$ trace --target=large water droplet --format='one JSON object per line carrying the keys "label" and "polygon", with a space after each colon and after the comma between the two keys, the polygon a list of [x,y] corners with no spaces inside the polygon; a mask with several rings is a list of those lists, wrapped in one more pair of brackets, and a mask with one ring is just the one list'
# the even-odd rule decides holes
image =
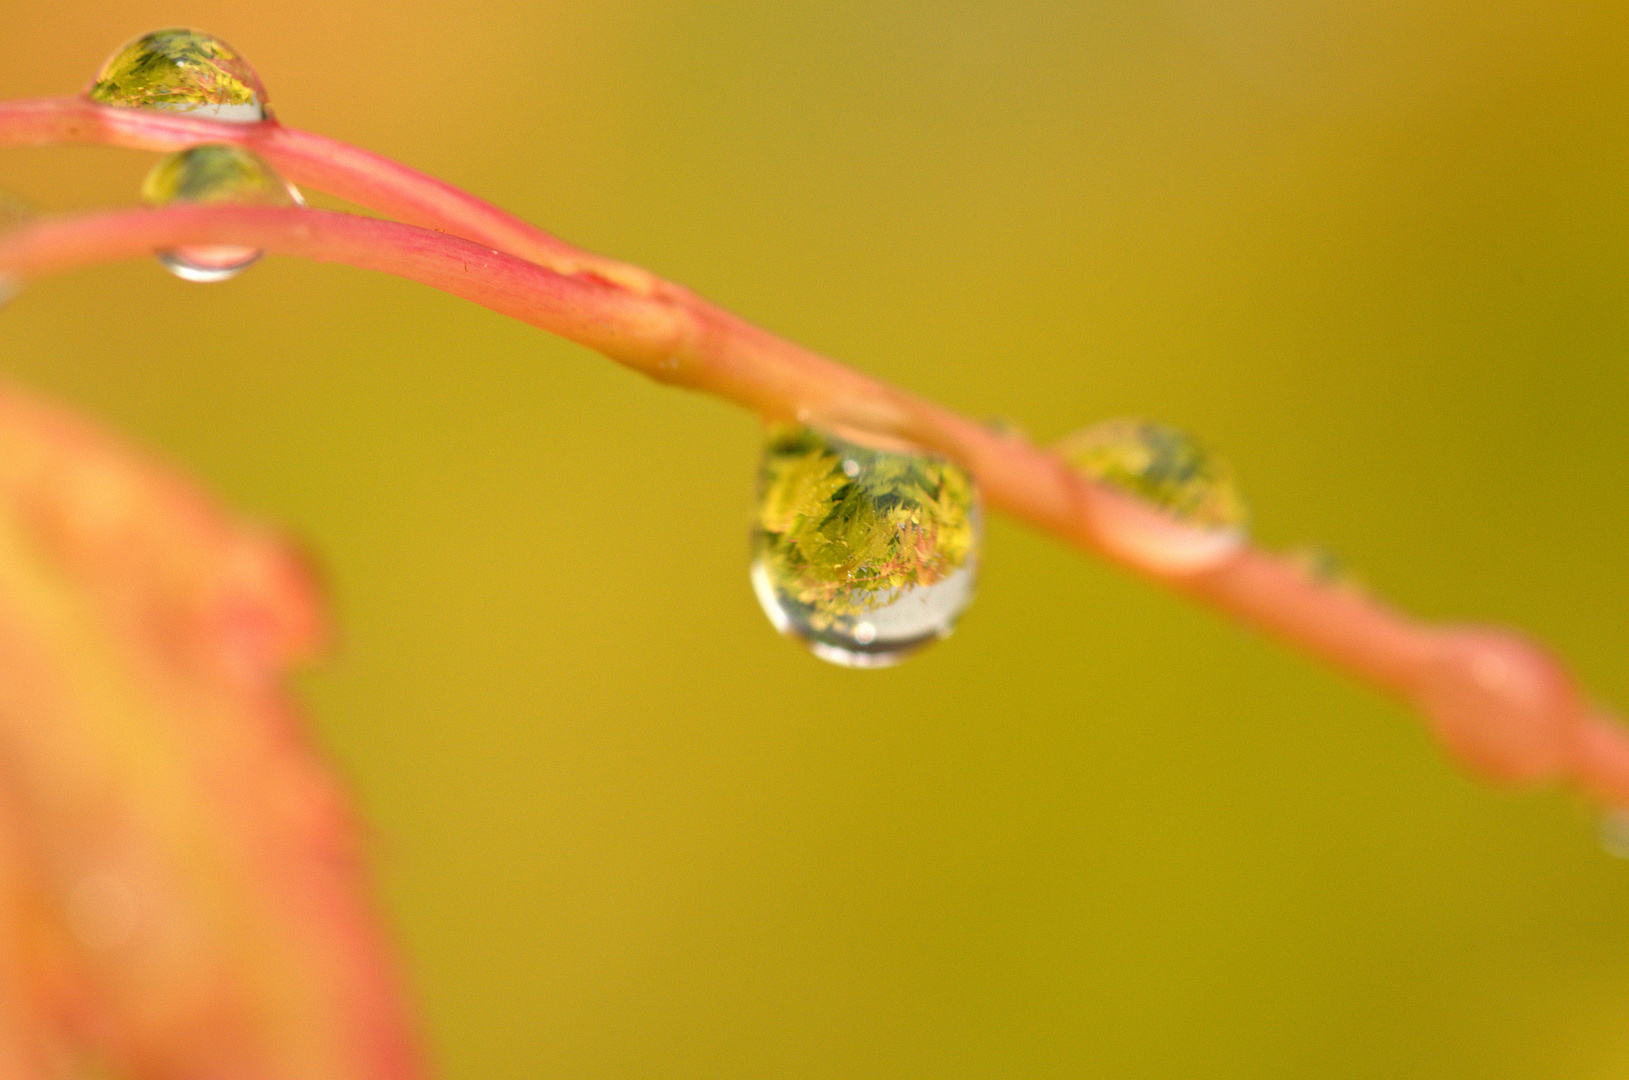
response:
{"label": "large water droplet", "polygon": [[949,633],[973,597],[982,516],[973,480],[965,470],[947,460],[901,446],[882,448],[801,425],[777,425],[770,430],[761,470],[752,582],[764,611],[778,631],[801,638],[819,658],[851,667],[885,667]]}
{"label": "large water droplet", "polygon": [[1076,473],[1122,491],[1146,506],[1150,512],[1138,513],[1134,507],[1105,516],[1098,524],[1103,541],[1126,558],[1162,572],[1192,572],[1213,566],[1236,551],[1246,536],[1248,510],[1235,487],[1230,467],[1182,430],[1139,419],[1115,419],[1085,428],[1058,441],[1053,448]]}
{"label": "large water droplet", "polygon": [[[180,203],[226,203],[275,206],[303,205],[300,194],[256,154],[244,148],[225,144],[203,144],[164,156],[150,171],[144,181],[141,196],[150,204],[158,206]],[[258,249],[229,245],[196,245],[158,253],[159,261],[177,276],[189,281],[211,282],[229,279],[257,260],[262,253]]]}
{"label": "large water droplet", "polygon": [[230,45],[210,35],[183,27],[154,31],[128,43],[105,63],[87,94],[92,100],[110,106],[158,109],[244,123],[259,122],[269,117],[264,88],[252,67]]}

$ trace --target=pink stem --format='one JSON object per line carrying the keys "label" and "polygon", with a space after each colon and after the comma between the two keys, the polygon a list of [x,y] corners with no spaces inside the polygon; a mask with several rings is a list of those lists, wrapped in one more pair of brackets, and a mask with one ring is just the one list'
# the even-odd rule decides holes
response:
{"label": "pink stem", "polygon": [[35,223],[0,241],[0,275],[23,278],[190,244],[238,244],[393,273],[450,292],[586,345],[661,381],[718,395],[765,415],[896,436],[950,456],[974,472],[991,504],[1045,531],[1109,557],[1307,651],[1422,709],[1440,737],[1462,762],[1494,780],[1525,783],[1568,777],[1600,801],[1629,805],[1629,738],[1617,724],[1588,709],[1555,659],[1516,636],[1496,631],[1428,627],[1359,592],[1315,579],[1294,561],[1248,547],[1231,537],[1195,532],[1112,490],[1074,475],[1058,457],[788,343],[644,271],[581,251],[451,186],[359,149],[273,124],[237,125],[142,110],[109,109],[71,98],[0,103],[0,146],[80,140],[162,150],[213,140],[250,145],[293,180],[442,231],[321,211],[219,207],[102,214]]}
{"label": "pink stem", "polygon": [[78,96],[0,102],[0,147],[78,143],[109,145],[164,152],[202,143],[230,143],[251,148],[293,183],[321,190],[391,218],[472,239],[566,274],[586,273],[612,281],[633,292],[651,293],[665,284],[647,271],[578,249],[528,223],[449,184],[361,148],[271,122],[247,124],[196,118],[172,112],[102,106]]}

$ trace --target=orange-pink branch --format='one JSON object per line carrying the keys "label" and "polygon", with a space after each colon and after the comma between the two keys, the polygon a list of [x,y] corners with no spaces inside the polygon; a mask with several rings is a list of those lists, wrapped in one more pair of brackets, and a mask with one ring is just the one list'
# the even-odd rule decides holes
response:
{"label": "orange-pink branch", "polygon": [[1422,710],[1449,749],[1466,765],[1495,780],[1526,783],[1568,778],[1600,801],[1629,806],[1629,738],[1612,719],[1583,703],[1560,665],[1536,646],[1502,631],[1428,627],[1359,592],[1310,577],[1296,561],[1251,548],[1234,538],[1191,531],[1130,498],[1074,475],[1056,456],[788,343],[645,271],[581,251],[455,188],[366,151],[273,124],[238,125],[149,111],[107,108],[68,98],[0,103],[0,147],[76,140],[162,150],[213,140],[249,145],[291,179],[412,222],[405,224],[312,210],[183,207],[40,221],[0,241],[0,275],[24,278],[188,244],[230,243],[394,273],[453,293],[583,344],[664,382],[715,394],[763,414],[901,438],[953,457],[972,470],[992,505],[1078,546],[1087,547],[1328,661]]}
{"label": "orange-pink branch", "polygon": [[663,283],[648,272],[575,248],[528,223],[449,184],[361,148],[271,122],[256,124],[230,123],[153,110],[109,108],[75,96],[0,102],[0,147],[76,143],[108,145],[165,152],[203,142],[230,143],[254,149],[293,183],[321,190],[394,219],[476,240],[563,273],[595,273],[634,291],[653,291]]}

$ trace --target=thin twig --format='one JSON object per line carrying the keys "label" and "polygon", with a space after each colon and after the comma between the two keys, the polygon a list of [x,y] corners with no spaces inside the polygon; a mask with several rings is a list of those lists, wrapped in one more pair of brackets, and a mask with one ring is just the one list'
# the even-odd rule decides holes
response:
{"label": "thin twig", "polygon": [[899,438],[949,456],[973,471],[991,505],[1077,546],[1088,548],[1298,647],[1421,709],[1443,743],[1468,767],[1495,781],[1524,784],[1564,778],[1605,804],[1629,805],[1629,737],[1611,717],[1585,703],[1557,660],[1509,631],[1423,625],[1365,593],[1314,577],[1296,560],[1255,549],[1231,535],[1195,531],[1112,489],[1075,475],[1056,455],[846,368],[757,328],[646,271],[581,251],[450,185],[358,148],[272,123],[239,125],[150,111],[99,107],[76,97],[0,103],[0,147],[83,141],[165,151],[208,141],[250,146],[292,180],[401,219],[403,223],[311,210],[195,206],[41,220],[0,239],[0,275],[20,279],[191,244],[236,244],[394,273],[461,296],[587,346],[658,380],[724,397],[761,414]]}

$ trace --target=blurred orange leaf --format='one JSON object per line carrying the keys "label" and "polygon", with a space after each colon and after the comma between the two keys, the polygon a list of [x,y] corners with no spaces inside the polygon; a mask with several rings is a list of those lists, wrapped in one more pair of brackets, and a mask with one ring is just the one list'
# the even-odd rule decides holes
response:
{"label": "blurred orange leaf", "polygon": [[334,776],[313,751],[281,682],[287,667],[317,650],[323,635],[321,606],[308,569],[285,543],[224,513],[187,481],[94,428],[9,389],[0,388],[0,1077],[56,1077],[96,1063],[135,1077],[393,1078],[423,1075],[392,963],[366,898],[354,824]]}

